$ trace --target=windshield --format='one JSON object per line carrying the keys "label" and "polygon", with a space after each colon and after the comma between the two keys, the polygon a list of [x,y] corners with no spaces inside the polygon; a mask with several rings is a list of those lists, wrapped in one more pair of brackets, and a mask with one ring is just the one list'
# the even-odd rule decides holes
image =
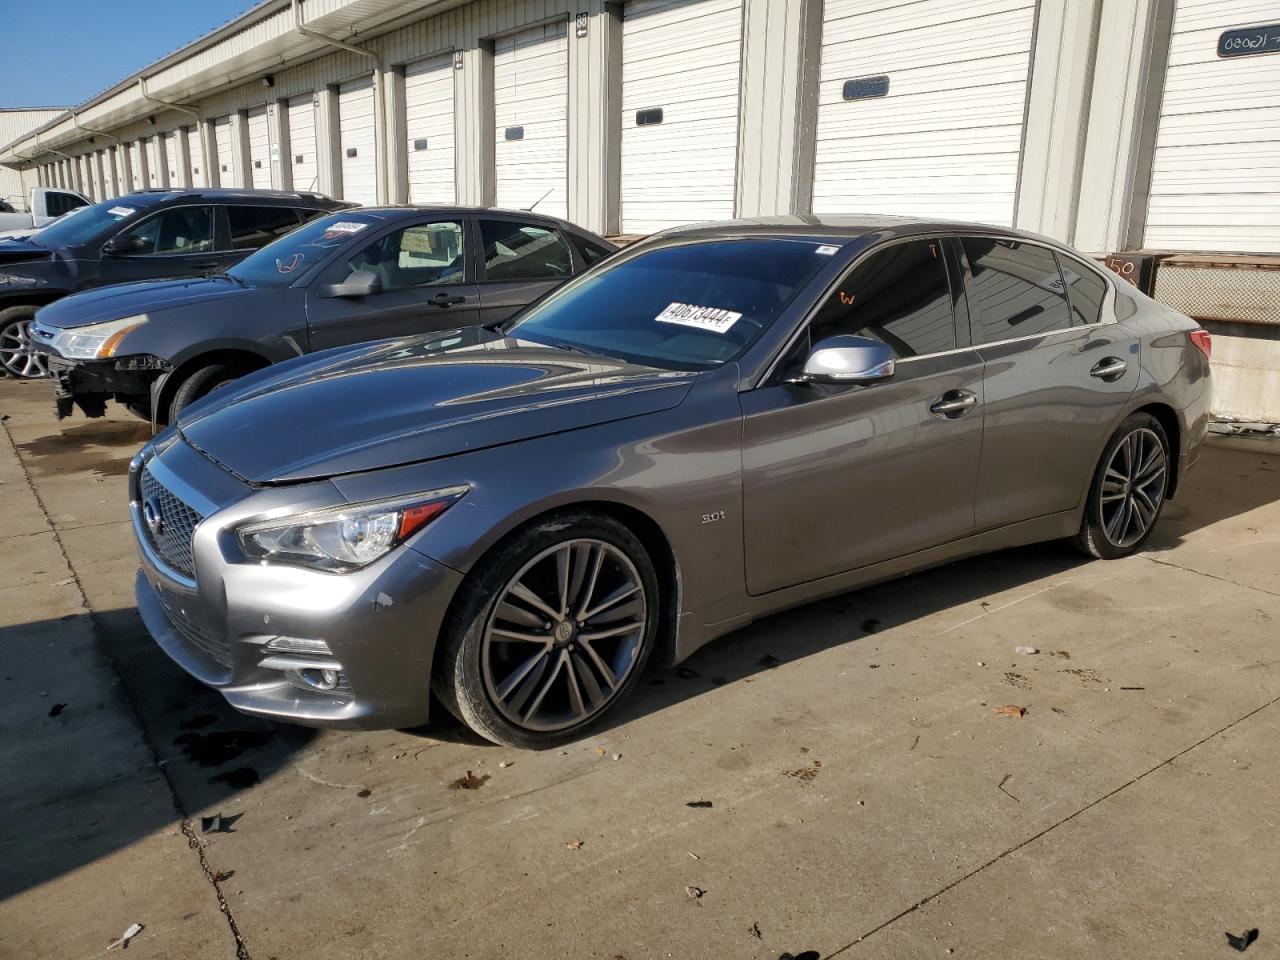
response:
{"label": "windshield", "polygon": [[745,351],[778,316],[797,291],[815,275],[836,249],[816,242],[783,238],[698,241],[663,247],[618,260],[569,284],[525,312],[506,333],[539,342],[570,345],[637,362],[688,369],[707,369],[733,359]]}
{"label": "windshield", "polygon": [[41,229],[33,238],[34,242],[49,248],[75,246],[91,240],[137,212],[140,208],[122,200],[117,199],[71,210]]}
{"label": "windshield", "polygon": [[344,211],[315,219],[292,231],[252,253],[227,271],[228,275],[250,286],[272,288],[286,287],[309,268],[329,256],[334,250],[351,242],[355,237],[368,235],[365,231],[381,224],[381,219],[349,211]]}

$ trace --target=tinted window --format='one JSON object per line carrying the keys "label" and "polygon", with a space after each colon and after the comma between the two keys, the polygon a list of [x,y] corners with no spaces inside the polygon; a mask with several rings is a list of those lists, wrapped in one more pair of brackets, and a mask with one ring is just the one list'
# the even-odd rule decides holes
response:
{"label": "tinted window", "polygon": [[1059,262],[1071,306],[1072,326],[1078,326],[1099,323],[1101,315],[1101,308],[1107,289],[1107,283],[1098,273],[1075,258],[1059,254]]}
{"label": "tinted window", "polygon": [[610,255],[614,250],[582,237],[574,237],[575,241],[585,264],[589,266]]}
{"label": "tinted window", "polygon": [[57,192],[45,193],[46,214],[51,217],[60,216],[74,209],[87,205],[87,201],[69,193]]}
{"label": "tinted window", "polygon": [[935,240],[921,240],[894,245],[873,254],[850,273],[819,311],[810,325],[810,344],[831,336],[846,334],[870,337],[890,345],[900,358],[955,349],[956,343],[952,300],[941,242]]}
{"label": "tinted window", "polygon": [[572,274],[572,264],[570,251],[562,237],[554,230],[522,223],[497,220],[482,220],[480,226],[485,255],[486,276],[489,281],[504,281],[534,279],[559,279]]}
{"label": "tinted window", "polygon": [[132,255],[163,255],[207,252],[213,250],[213,208],[207,206],[171,208],[144,220],[123,232],[122,239],[132,244],[122,249]]}
{"label": "tinted window", "polygon": [[292,208],[263,206],[227,206],[231,245],[234,250],[258,249],[299,225],[298,216]]}
{"label": "tinted window", "polygon": [[345,211],[317,218],[250,254],[226,272],[251,286],[282,287],[290,285],[311,268],[326,260],[341,248],[354,248],[370,235],[364,231],[375,229],[382,222],[377,218],[351,211]]}
{"label": "tinted window", "polygon": [[1054,253],[1048,248],[1012,240],[981,238],[964,238],[962,242],[972,272],[967,291],[972,320],[973,338],[977,345],[1068,328],[1070,324],[1070,313]]}
{"label": "tinted window", "polygon": [[75,209],[58,221],[43,228],[35,239],[40,245],[51,248],[77,245],[95,238],[137,212],[139,208],[118,199]]}
{"label": "tinted window", "polygon": [[463,280],[463,229],[459,222],[442,221],[425,224],[418,224],[394,231],[361,249],[346,261],[347,275],[360,270],[372,272],[379,276],[385,291],[440,284],[459,283]]}
{"label": "tinted window", "polygon": [[622,253],[598,271],[580,276],[522,314],[508,332],[540,342],[567,343],[610,356],[663,366],[702,369],[733,359],[749,347],[778,316],[796,293],[828,261],[815,242],[792,240],[714,240]]}

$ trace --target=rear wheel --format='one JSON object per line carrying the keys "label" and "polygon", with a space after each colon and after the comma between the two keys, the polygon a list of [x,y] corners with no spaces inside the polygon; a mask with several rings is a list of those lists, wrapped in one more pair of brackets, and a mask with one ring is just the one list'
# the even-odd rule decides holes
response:
{"label": "rear wheel", "polygon": [[654,645],[660,608],[657,577],[644,546],[625,526],[606,516],[579,513],[541,522],[521,531],[474,571],[444,637],[437,681],[442,700],[465,723],[486,739],[508,746],[540,749],[578,738],[598,723],[633,687]]}
{"label": "rear wheel", "polygon": [[168,423],[174,423],[182,410],[186,407],[217,389],[237,379],[244,372],[233,366],[225,364],[211,364],[194,371],[179,385],[170,404]]}
{"label": "rear wheel", "polygon": [[1169,482],[1169,444],[1163,428],[1155,418],[1139,412],[1126,419],[1109,442],[1096,469],[1080,531],[1076,538],[1077,546],[1088,555],[1102,559],[1115,559],[1131,555],[1140,549],[1152,532],[1163,508]]}
{"label": "rear wheel", "polygon": [[48,372],[47,363],[44,356],[34,351],[30,339],[29,327],[35,316],[36,307],[20,306],[0,310],[0,366],[7,375],[19,379],[33,379],[46,376]]}

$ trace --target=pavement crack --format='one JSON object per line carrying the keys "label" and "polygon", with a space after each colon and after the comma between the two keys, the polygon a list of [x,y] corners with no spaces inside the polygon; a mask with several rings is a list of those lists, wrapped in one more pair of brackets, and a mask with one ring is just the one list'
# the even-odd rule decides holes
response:
{"label": "pavement crack", "polygon": [[1280,597],[1280,593],[1263,588],[1229,579],[1219,575],[1184,566],[1165,560],[1158,559],[1144,554],[1141,558],[1154,563],[1218,581],[1227,584],[1245,589],[1255,591],[1273,597]]}
{"label": "pavement crack", "polygon": [[866,940],[969,880],[993,865],[1046,836],[1052,832],[1167,766],[1238,725],[1280,702],[1280,695],[1269,700],[1113,789],[981,864],[963,876],[947,884],[825,956],[828,960],[846,953]]}
{"label": "pavement crack", "polygon": [[172,804],[190,848],[196,852],[200,869],[213,888],[217,902],[235,942],[237,960],[252,960],[234,917],[206,857],[204,844],[198,838],[180,798],[175,784],[161,760],[160,753],[143,719],[142,710],[108,644],[96,611],[89,602],[78,572],[67,550],[59,529],[53,522],[47,505],[32,481],[29,470],[7,425],[0,421],[0,426],[19,466],[26,484],[50,528],[50,534],[71,576],[71,582],[79,596],[83,608],[88,611],[90,623],[100,650],[109,664],[137,725],[139,735],[151,758],[152,764],[164,779]]}

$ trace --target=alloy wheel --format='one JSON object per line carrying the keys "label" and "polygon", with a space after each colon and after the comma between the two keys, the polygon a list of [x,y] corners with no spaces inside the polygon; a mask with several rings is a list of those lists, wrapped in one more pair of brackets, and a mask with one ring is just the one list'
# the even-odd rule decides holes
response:
{"label": "alloy wheel", "polygon": [[636,666],[648,625],[649,608],[643,582],[632,560],[616,545],[597,539],[574,539],[547,548],[527,563],[506,583],[485,625],[481,655],[484,685],[491,701],[508,721],[529,731],[555,731],[582,724],[609,704]]}
{"label": "alloy wheel", "polygon": [[1117,548],[1126,548],[1140,541],[1150,529],[1158,514],[1166,488],[1167,458],[1163,441],[1153,430],[1143,427],[1126,435],[1115,449],[1105,469],[1100,494],[1100,508],[1103,532],[1109,542]]}
{"label": "alloy wheel", "polygon": [[34,351],[30,342],[28,320],[14,320],[0,329],[0,365],[12,376],[22,379],[31,379],[47,376],[47,364],[44,356]]}

